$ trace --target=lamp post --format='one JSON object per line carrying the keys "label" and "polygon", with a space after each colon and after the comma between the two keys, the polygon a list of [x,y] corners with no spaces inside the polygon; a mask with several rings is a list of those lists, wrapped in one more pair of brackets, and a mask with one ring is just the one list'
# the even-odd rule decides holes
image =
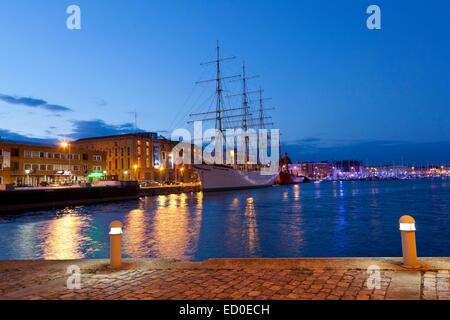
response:
{"label": "lamp post", "polygon": [[25,183],[29,184],[29,177],[30,171],[31,170],[27,169],[26,168],[25,173],[27,177],[27,182]]}
{"label": "lamp post", "polygon": [[184,181],[183,178],[184,167],[181,167],[180,170],[180,182],[183,182]]}
{"label": "lamp post", "polygon": [[[68,161],[69,171],[68,169],[69,175],[69,179],[71,182],[71,168],[70,166],[71,162],[71,158],[70,149],[71,145],[70,145],[69,141],[65,140],[61,142],[61,146],[65,151],[67,148],[68,152]],[[63,171],[64,173],[64,168]]]}
{"label": "lamp post", "polygon": [[136,164],[133,165],[134,175],[134,180],[139,180],[137,178],[137,174],[136,174],[138,167],[138,165]]}
{"label": "lamp post", "polygon": [[163,183],[163,174],[164,168],[161,166],[159,167],[161,184]]}

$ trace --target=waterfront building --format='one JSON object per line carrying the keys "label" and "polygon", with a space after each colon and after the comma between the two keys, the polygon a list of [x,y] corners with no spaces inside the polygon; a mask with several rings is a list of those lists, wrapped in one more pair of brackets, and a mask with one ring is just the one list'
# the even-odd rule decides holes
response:
{"label": "waterfront building", "polygon": [[162,182],[177,181],[190,181],[194,179],[194,173],[190,166],[175,166],[172,155],[172,150],[178,142],[171,141],[152,132],[142,132],[140,133],[135,133],[87,138],[77,140],[72,143],[81,149],[92,150],[100,150],[106,153],[106,170],[108,179],[117,180],[141,180]]}
{"label": "waterfront building", "polygon": [[296,176],[300,175],[305,176],[309,178],[316,179],[322,179],[326,178],[330,175],[331,171],[331,167],[330,163],[326,161],[320,162],[301,162],[289,165],[289,170]]}
{"label": "waterfront building", "polygon": [[6,141],[0,141],[0,184],[13,184],[17,186],[26,185],[38,186],[45,183],[85,182],[94,179],[101,178],[105,167],[106,153],[94,150],[82,150],[66,142],[60,145],[48,145]]}
{"label": "waterfront building", "polygon": [[362,161],[356,160],[340,160],[338,161],[333,161],[332,166],[332,168],[343,174],[363,174],[365,169]]}

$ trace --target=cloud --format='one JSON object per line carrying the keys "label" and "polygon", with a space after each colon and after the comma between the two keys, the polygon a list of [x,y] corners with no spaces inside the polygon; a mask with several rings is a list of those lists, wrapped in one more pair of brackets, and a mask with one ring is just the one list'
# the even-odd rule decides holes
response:
{"label": "cloud", "polygon": [[21,105],[33,108],[39,108],[47,110],[53,112],[61,112],[72,111],[72,109],[67,107],[55,104],[50,104],[45,100],[41,99],[37,99],[29,97],[12,96],[10,95],[0,94],[0,100],[1,100],[9,104]]}
{"label": "cloud", "polygon": [[[132,123],[127,123],[116,125],[107,123],[102,120],[98,119],[92,120],[76,120],[72,121],[73,131],[67,137],[75,139],[91,137],[104,136],[121,134],[132,133],[136,131]],[[138,129],[137,131],[143,131]]]}
{"label": "cloud", "polygon": [[42,106],[42,107],[48,110],[57,112],[60,111],[73,111],[69,108],[64,106],[52,104],[46,104]]}
{"label": "cloud", "polygon": [[53,139],[37,138],[27,136],[17,133],[11,131],[6,129],[0,129],[0,141],[5,140],[13,141],[18,142],[34,143],[43,144],[52,144],[56,143],[57,139]]}
{"label": "cloud", "polygon": [[450,163],[450,141],[432,142],[415,142],[387,140],[346,141],[342,140],[338,141],[331,141],[320,139],[316,140],[307,142],[303,140],[299,140],[286,143],[282,148],[282,152],[288,152],[291,158],[295,161],[314,161],[351,159],[360,160],[374,165],[391,164],[403,164],[407,165],[434,164]]}

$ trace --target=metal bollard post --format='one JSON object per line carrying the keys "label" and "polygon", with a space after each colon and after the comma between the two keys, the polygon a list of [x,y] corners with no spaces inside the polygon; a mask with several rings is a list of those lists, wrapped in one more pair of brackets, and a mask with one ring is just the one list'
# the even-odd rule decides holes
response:
{"label": "metal bollard post", "polygon": [[405,267],[412,268],[418,267],[417,259],[416,238],[415,234],[416,230],[414,218],[408,215],[403,215],[399,221],[401,234],[402,244],[403,260],[403,264]]}
{"label": "metal bollard post", "polygon": [[110,233],[109,231],[110,239],[110,266],[115,269],[120,268],[122,264],[122,235],[123,231],[122,230],[123,224],[119,221],[115,220],[110,225]]}

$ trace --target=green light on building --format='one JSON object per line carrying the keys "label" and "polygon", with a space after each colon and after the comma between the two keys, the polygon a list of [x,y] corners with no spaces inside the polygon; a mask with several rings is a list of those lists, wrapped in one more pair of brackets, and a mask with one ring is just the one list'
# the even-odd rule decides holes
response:
{"label": "green light on building", "polygon": [[90,172],[88,176],[88,178],[93,179],[103,179],[105,178],[105,174],[102,172]]}

